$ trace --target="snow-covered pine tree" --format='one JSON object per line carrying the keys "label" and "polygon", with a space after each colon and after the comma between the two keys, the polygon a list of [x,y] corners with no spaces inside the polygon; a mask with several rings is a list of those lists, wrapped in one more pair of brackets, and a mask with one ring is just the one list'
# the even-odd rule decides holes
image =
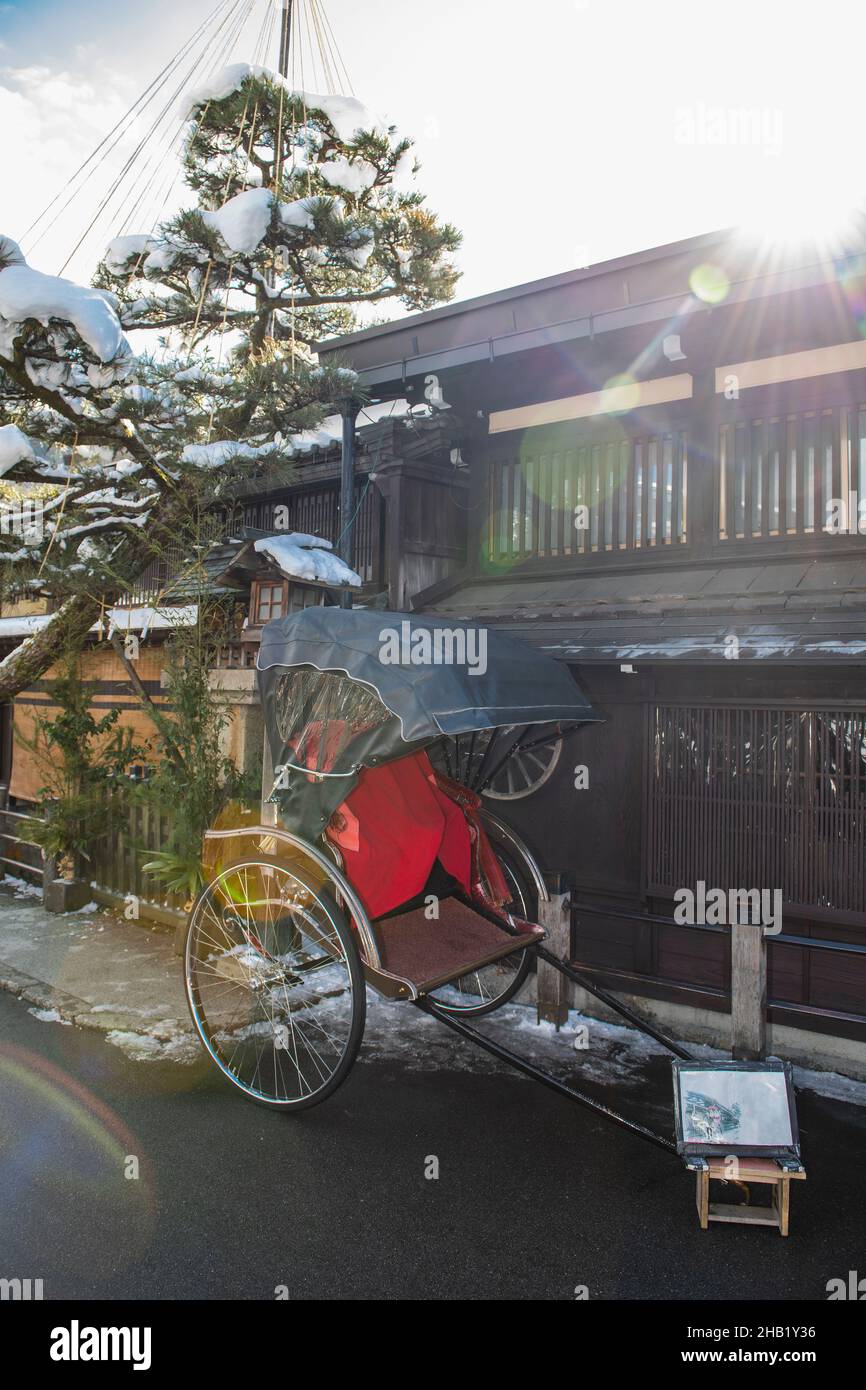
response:
{"label": "snow-covered pine tree", "polygon": [[[0,664],[0,701],[41,676],[57,649],[57,627],[82,640],[106,601],[117,595],[168,545],[196,543],[201,516],[252,469],[286,468],[317,440],[316,426],[355,386],[352,372],[314,365],[314,341],[356,325],[359,308],[389,301],[418,309],[452,296],[457,274],[449,257],[459,244],[458,232],[435,218],[411,183],[416,171],[410,145],[353,98],[292,93],[278,75],[237,64],[218,74],[190,99],[184,171],[198,203],[151,234],[113,239],[91,290],[30,269],[14,242],[0,237],[0,478],[43,493],[43,535],[0,534],[3,588],[8,595],[50,593],[57,611],[56,619]],[[124,333],[146,331],[159,343],[134,357]]]}

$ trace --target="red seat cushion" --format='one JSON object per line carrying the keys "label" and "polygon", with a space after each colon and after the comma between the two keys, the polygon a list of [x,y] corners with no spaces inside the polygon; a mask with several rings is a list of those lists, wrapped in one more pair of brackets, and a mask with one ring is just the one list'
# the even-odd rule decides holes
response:
{"label": "red seat cushion", "polygon": [[334,814],[326,834],[341,850],[348,877],[361,898],[371,919],[393,910],[420,894],[437,860],[469,895],[472,890],[472,831],[463,810],[440,789],[426,753],[422,751],[375,768],[364,768],[354,789]]}

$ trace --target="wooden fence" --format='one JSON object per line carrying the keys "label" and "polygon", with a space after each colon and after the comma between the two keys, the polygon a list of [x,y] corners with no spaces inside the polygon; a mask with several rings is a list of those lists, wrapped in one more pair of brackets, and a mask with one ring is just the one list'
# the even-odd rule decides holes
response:
{"label": "wooden fence", "polygon": [[0,785],[0,868],[5,876],[17,877],[41,886],[43,871],[43,861],[41,847],[28,838],[27,822],[31,819],[32,813],[8,809],[5,804],[7,788]]}
{"label": "wooden fence", "polygon": [[110,832],[93,844],[90,861],[82,864],[80,872],[98,888],[124,899],[132,895],[144,902],[179,911],[183,906],[183,898],[166,892],[164,885],[142,869],[149,855],[166,847],[170,831],[170,817],[145,801],[138,799],[131,790],[117,794],[117,814],[113,817]]}

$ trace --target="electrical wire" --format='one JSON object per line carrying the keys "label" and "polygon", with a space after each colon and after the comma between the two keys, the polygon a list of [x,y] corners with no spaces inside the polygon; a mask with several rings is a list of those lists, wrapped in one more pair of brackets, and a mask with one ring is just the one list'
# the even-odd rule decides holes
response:
{"label": "electrical wire", "polygon": [[[164,68],[156,76],[145,90],[73,174],[22,235],[21,240],[25,240],[81,174],[91,163],[126,122],[134,119],[138,107],[143,103],[142,110],[154,99],[172,69],[179,64],[193,43],[204,31],[217,14],[231,4],[234,0],[221,0],[217,6]],[[118,137],[122,139],[123,129]]]}

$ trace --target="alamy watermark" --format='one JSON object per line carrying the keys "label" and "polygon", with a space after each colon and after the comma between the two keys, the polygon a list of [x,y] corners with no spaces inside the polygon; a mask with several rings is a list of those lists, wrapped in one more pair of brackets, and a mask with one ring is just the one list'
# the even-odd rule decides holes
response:
{"label": "alamy watermark", "polygon": [[44,1299],[43,1279],[19,1278],[10,1278],[2,1277],[0,1281],[0,1301],[38,1301]]}
{"label": "alamy watermark", "polygon": [[674,110],[674,139],[677,144],[759,149],[766,155],[780,155],[784,139],[783,114],[779,108],[759,107],[723,107],[698,102],[692,107],[679,107]]}
{"label": "alamy watermark", "polygon": [[861,536],[866,537],[866,496],[858,498],[858,493],[850,491],[847,498],[829,498],[826,504],[826,522],[823,528],[826,534],[834,535]]}
{"label": "alamy watermark", "polygon": [[30,498],[0,501],[0,535],[12,535],[26,541],[42,542],[44,532],[43,507],[42,500]]}
{"label": "alamy watermark", "polygon": [[109,1327],[83,1326],[74,1318],[69,1327],[59,1326],[52,1329],[49,1356],[54,1361],[75,1362],[79,1361],[118,1362],[131,1362],[134,1371],[147,1370],[151,1367],[151,1348],[152,1330],[148,1327]]}
{"label": "alamy watermark", "polygon": [[403,620],[399,627],[383,628],[379,634],[379,660],[386,665],[434,666],[439,665],[466,666],[470,675],[483,675],[487,669],[487,629],[474,627],[446,628],[413,627],[411,620]]}
{"label": "alamy watermark", "polygon": [[698,881],[695,888],[678,888],[674,894],[675,907],[673,917],[676,923],[682,925],[762,925],[768,935],[779,934],[782,926],[782,889],[737,889],[707,888],[705,881]]}

